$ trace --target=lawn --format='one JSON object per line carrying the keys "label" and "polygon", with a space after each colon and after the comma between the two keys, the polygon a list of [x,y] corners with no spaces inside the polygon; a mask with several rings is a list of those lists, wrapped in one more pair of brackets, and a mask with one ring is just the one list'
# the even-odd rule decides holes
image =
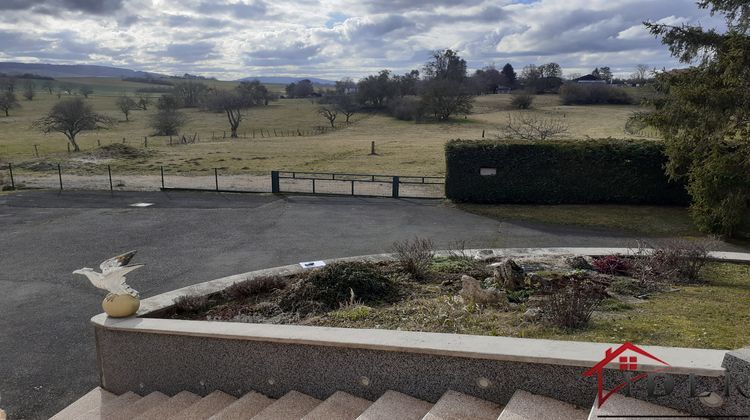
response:
{"label": "lawn", "polygon": [[[350,127],[313,136],[310,130],[328,124],[317,112],[317,104],[305,99],[282,99],[269,105],[248,110],[238,132],[249,137],[231,141],[222,137],[229,126],[223,114],[201,112],[196,109],[185,110],[191,119],[183,132],[199,135],[200,143],[168,147],[169,139],[164,137],[148,137],[150,156],[138,159],[106,161],[85,155],[101,143],[125,142],[136,147],[143,147],[143,137],[152,134],[147,121],[154,110],[132,112],[130,122],[126,122],[114,105],[117,95],[150,85],[103,78],[91,79],[65,79],[71,82],[93,86],[95,92],[89,99],[96,110],[121,120],[113,129],[80,134],[79,142],[84,152],[80,154],[68,154],[64,137],[60,134],[44,135],[31,129],[30,124],[58,101],[56,96],[41,91],[33,101],[21,100],[22,109],[12,110],[10,117],[0,117],[0,162],[49,161],[79,168],[82,161],[88,165],[111,164],[118,173],[152,173],[155,167],[166,165],[170,170],[201,174],[220,166],[227,173],[266,174],[273,169],[411,175],[444,175],[444,147],[446,141],[455,138],[471,138],[490,137],[499,134],[509,115],[524,113],[542,118],[554,118],[564,120],[571,127],[566,136],[571,138],[604,137],[631,137],[622,130],[628,117],[640,108],[636,106],[560,106],[557,95],[544,95],[536,97],[534,109],[527,111],[514,110],[510,105],[510,95],[487,95],[476,98],[475,113],[468,118],[442,124],[405,122],[380,114],[355,114]],[[284,136],[280,134],[301,131],[304,136]],[[370,155],[370,143],[376,142],[376,155]],[[213,82],[226,87],[231,86],[233,82]],[[34,144],[42,157],[35,158]],[[260,128],[272,134],[260,136]]]}
{"label": "lawn", "polygon": [[503,221],[524,221],[546,223],[561,225],[571,225],[618,230],[635,233],[645,236],[669,236],[696,237],[703,236],[692,223],[687,208],[678,207],[635,205],[503,205],[468,204],[461,203],[454,206],[465,211]]}

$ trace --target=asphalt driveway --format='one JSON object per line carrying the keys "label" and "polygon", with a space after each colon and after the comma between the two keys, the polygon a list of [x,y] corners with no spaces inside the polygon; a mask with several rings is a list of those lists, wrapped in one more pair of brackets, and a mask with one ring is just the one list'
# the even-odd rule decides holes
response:
{"label": "asphalt driveway", "polygon": [[[110,193],[106,192],[28,192],[0,196],[0,406],[8,412],[9,418],[46,418],[97,385],[93,331],[89,318],[101,311],[102,291],[92,287],[85,278],[70,273],[79,267],[97,267],[102,260],[133,248],[139,251],[134,262],[147,264],[129,277],[129,283],[146,297],[199,282],[258,269],[317,259],[385,252],[394,241],[418,236],[431,238],[440,247],[461,239],[473,247],[601,246],[630,246],[636,238],[610,231],[520,223],[503,223],[448,207],[435,200],[397,200],[382,198],[288,196],[171,192]],[[135,203],[153,203],[148,207],[130,207]]]}

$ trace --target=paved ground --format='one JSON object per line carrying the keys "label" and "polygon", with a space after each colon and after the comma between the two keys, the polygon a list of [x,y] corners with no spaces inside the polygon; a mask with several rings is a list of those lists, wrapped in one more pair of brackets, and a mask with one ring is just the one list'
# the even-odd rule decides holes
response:
{"label": "paved ground", "polygon": [[[307,260],[385,252],[394,241],[419,236],[432,238],[441,247],[457,240],[467,240],[471,247],[606,246],[632,246],[633,237],[606,231],[519,223],[502,223],[441,205],[441,201],[359,198],[153,192],[120,193],[86,192],[24,192],[0,196],[0,406],[8,411],[9,418],[46,418],[97,384],[92,326],[87,321],[101,310],[102,293],[71,271],[84,266],[97,267],[100,261],[124,251],[138,249],[137,262],[147,266],[132,274],[130,283],[145,296],[232,274]],[[135,208],[129,205],[138,202],[155,203],[149,208]]]}

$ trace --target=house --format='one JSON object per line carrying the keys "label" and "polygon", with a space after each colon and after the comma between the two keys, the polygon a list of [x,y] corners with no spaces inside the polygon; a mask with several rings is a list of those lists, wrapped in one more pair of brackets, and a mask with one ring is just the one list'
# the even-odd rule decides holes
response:
{"label": "house", "polygon": [[608,82],[594,75],[590,74],[574,79],[573,78],[573,82],[580,83],[586,83],[605,84]]}

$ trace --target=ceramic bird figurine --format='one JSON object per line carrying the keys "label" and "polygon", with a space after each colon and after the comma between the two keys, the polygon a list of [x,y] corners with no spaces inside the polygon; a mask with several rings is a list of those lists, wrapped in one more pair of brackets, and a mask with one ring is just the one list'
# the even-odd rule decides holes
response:
{"label": "ceramic bird figurine", "polygon": [[126,294],[135,298],[139,297],[138,292],[131,288],[126,282],[125,275],[130,272],[143,266],[143,264],[127,265],[135,255],[137,251],[131,251],[124,254],[106,260],[100,264],[101,273],[95,271],[94,269],[85,267],[74,271],[73,274],[85,275],[95,287],[106,290],[114,295],[122,295]]}
{"label": "ceramic bird figurine", "polygon": [[136,314],[140,306],[140,302],[138,292],[131,288],[126,282],[125,275],[134,270],[143,266],[143,264],[133,265],[128,265],[135,255],[137,251],[131,251],[124,254],[108,259],[100,264],[101,272],[97,272],[91,268],[84,268],[74,271],[73,274],[78,274],[86,276],[95,287],[105,290],[109,292],[102,302],[102,307],[109,316],[117,318],[128,317]]}

